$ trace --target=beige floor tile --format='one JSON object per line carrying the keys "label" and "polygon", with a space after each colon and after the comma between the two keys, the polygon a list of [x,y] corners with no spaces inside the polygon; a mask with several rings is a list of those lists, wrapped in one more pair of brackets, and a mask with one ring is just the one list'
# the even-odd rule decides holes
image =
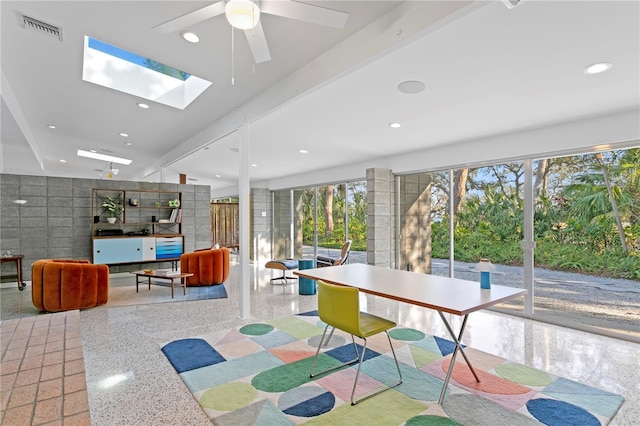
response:
{"label": "beige floor tile", "polygon": [[12,389],[8,390],[0,390],[0,410],[3,411],[7,409],[8,402],[10,398],[12,390]]}
{"label": "beige floor tile", "polygon": [[41,382],[39,384],[36,400],[39,401],[56,397],[62,396],[62,391],[63,387],[62,378],[58,378],[53,380]]}
{"label": "beige floor tile", "polygon": [[27,349],[25,347],[14,349],[7,349],[3,356],[2,361],[3,362],[22,359],[26,350]]}
{"label": "beige floor tile", "polygon": [[65,362],[66,361],[71,361],[81,359],[83,358],[83,354],[82,347],[78,347],[74,348],[65,350],[64,355]]}
{"label": "beige floor tile", "polygon": [[44,354],[45,344],[40,344],[42,345],[29,346],[26,348],[25,357],[28,357],[37,355]]}
{"label": "beige floor tile", "polygon": [[[19,369],[20,365],[22,361],[21,359],[16,359],[18,360],[14,360],[5,362],[4,361],[1,363],[0,372],[2,376],[15,373],[20,370]],[[0,380],[4,380],[3,376]]]}
{"label": "beige floor tile", "polygon": [[41,368],[35,368],[28,370],[20,371],[17,376],[14,386],[17,387],[24,386],[30,384],[36,383],[40,380]]}
{"label": "beige floor tile", "polygon": [[68,416],[90,410],[89,409],[87,391],[85,390],[73,393],[64,395],[64,408],[63,415]]}
{"label": "beige floor tile", "polygon": [[48,334],[34,335],[32,334],[29,340],[28,345],[28,346],[43,345],[46,343],[47,335]]}
{"label": "beige floor tile", "polygon": [[27,347],[28,345],[29,338],[22,338],[16,339],[18,338],[12,338],[9,343],[7,347],[7,350],[19,349],[23,349]]}
{"label": "beige floor tile", "polygon": [[82,341],[81,337],[75,337],[73,338],[69,338],[65,339],[65,349],[70,349],[78,347],[82,347]]}
{"label": "beige floor tile", "polygon": [[20,370],[26,370],[34,368],[38,368],[42,367],[43,355],[34,355],[36,356],[26,357],[24,358],[21,365]]}
{"label": "beige floor tile", "polygon": [[85,372],[84,361],[83,359],[78,359],[80,360],[75,360],[67,362],[65,362],[64,367],[64,372],[65,376],[73,375],[78,373]]}
{"label": "beige floor tile", "polygon": [[57,352],[58,351],[64,350],[65,346],[64,345],[64,340],[57,340],[53,341],[47,341],[45,349],[45,353]]}
{"label": "beige floor tile", "polygon": [[[14,372],[9,374],[3,375],[1,379],[0,380],[0,390],[4,391],[9,390],[11,390],[14,386],[15,381],[17,377],[17,373]],[[4,364],[2,364],[3,369],[4,368]]]}
{"label": "beige floor tile", "polygon": [[17,407],[9,409],[4,413],[2,424],[4,426],[23,426],[31,424],[31,420],[33,408],[32,405],[25,405],[23,406]]}
{"label": "beige floor tile", "polygon": [[49,422],[56,421],[60,419],[62,414],[62,397],[58,397],[37,402],[35,407],[33,421],[33,425],[38,425],[43,424]]}
{"label": "beige floor tile", "polygon": [[58,351],[56,352],[47,353],[44,355],[43,362],[43,366],[46,366],[56,364],[61,364],[64,360],[65,351]]}
{"label": "beige floor tile", "polygon": [[84,412],[80,413],[68,417],[64,417],[63,422],[64,426],[91,426],[91,420],[89,410]]}
{"label": "beige floor tile", "polygon": [[57,378],[61,378],[63,375],[63,364],[55,364],[51,365],[42,367],[41,378],[42,381],[51,380]]}
{"label": "beige floor tile", "polygon": [[47,336],[47,343],[55,342],[64,340],[64,332],[58,332],[54,333],[50,332]]}
{"label": "beige floor tile", "polygon": [[64,394],[67,394],[75,392],[86,389],[86,381],[84,373],[81,373],[73,375],[64,377]]}
{"label": "beige floor tile", "polygon": [[28,404],[32,404],[35,400],[37,389],[37,384],[32,384],[30,385],[14,388],[12,392],[7,407],[10,409],[19,406]]}

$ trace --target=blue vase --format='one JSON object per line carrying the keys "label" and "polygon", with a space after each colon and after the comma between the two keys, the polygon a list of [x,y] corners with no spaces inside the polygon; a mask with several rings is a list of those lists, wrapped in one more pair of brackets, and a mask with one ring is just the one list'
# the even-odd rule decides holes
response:
{"label": "blue vase", "polygon": [[490,272],[480,272],[481,277],[481,288],[484,289],[490,289],[491,285],[490,280]]}

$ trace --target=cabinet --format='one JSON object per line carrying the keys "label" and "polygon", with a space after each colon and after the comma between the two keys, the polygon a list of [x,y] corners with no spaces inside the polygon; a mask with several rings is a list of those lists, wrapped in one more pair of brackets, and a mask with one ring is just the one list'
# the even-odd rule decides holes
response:
{"label": "cabinet", "polygon": [[[171,260],[177,260],[184,251],[184,238],[182,234],[182,193],[173,191],[101,189],[92,189],[91,207],[93,222],[91,226],[93,247],[93,262],[108,264],[147,262]],[[113,200],[124,207],[122,213],[118,215],[113,223],[108,222],[109,213],[102,203]]]}

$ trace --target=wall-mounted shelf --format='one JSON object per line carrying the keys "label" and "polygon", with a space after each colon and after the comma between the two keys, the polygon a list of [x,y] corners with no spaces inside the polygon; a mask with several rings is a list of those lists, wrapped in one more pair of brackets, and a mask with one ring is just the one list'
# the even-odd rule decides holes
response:
{"label": "wall-mounted shelf", "polygon": [[[92,213],[93,219],[92,228],[93,262],[109,264],[130,263],[175,260],[184,252],[184,238],[182,234],[181,208],[182,202],[182,193],[174,191],[102,189],[92,189]],[[115,223],[107,223],[109,213],[101,204],[110,198],[120,202],[123,206],[123,213],[117,217]]]}

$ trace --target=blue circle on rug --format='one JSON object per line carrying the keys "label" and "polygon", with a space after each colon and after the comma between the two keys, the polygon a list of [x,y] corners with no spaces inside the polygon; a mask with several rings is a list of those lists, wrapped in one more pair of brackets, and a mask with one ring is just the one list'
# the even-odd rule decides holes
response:
{"label": "blue circle on rug", "polygon": [[543,398],[538,399],[533,399],[527,402],[526,406],[529,412],[538,420],[544,424],[551,425],[556,425],[597,426],[601,425],[600,421],[590,413],[579,407],[563,401]]}
{"label": "blue circle on rug", "polygon": [[257,336],[266,334],[272,331],[274,327],[268,324],[250,324],[244,326],[239,329],[239,332],[245,335]]}
{"label": "blue circle on rug", "polygon": [[333,394],[322,387],[316,386],[302,386],[290,390],[281,395],[278,401],[278,408],[288,415],[303,417],[315,417],[330,411],[335,406],[335,398]]}

